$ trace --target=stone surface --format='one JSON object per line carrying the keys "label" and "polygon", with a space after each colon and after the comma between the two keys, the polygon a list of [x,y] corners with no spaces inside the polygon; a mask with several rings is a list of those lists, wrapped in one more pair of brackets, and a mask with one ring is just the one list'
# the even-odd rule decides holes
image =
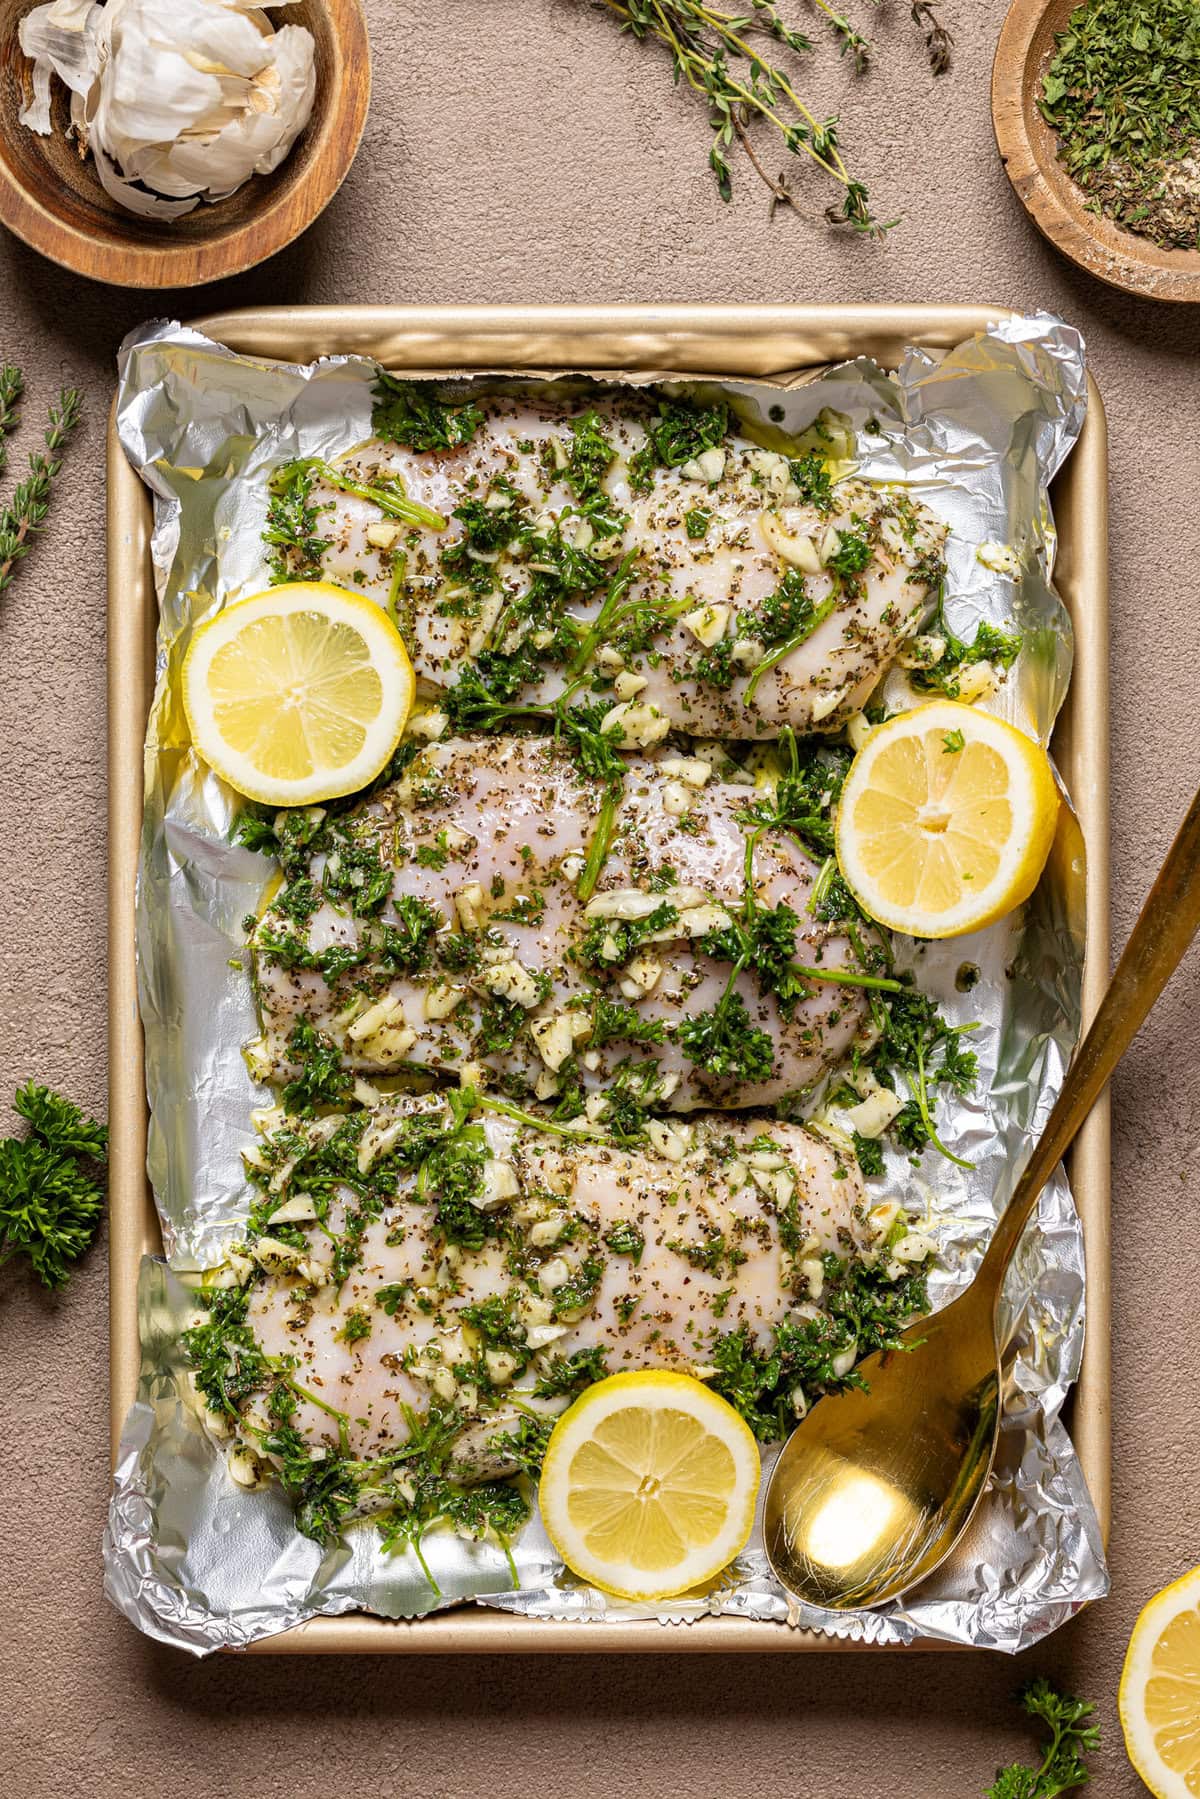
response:
{"label": "stone surface", "polygon": [[[1084,329],[1112,428],[1114,928],[1121,944],[1200,773],[1195,682],[1200,655],[1197,316],[1123,298],[1071,269],[1037,239],[1009,187],[991,140],[987,85],[998,15],[993,0],[944,0],[956,41],[954,73],[934,82],[904,4],[862,14],[881,44],[877,70],[859,84],[822,44],[846,145],[872,180],[880,213],[905,217],[884,245],[852,240],[803,217],[768,219],[765,196],[742,166],[733,206],[721,206],[705,174],[705,120],[650,47],[633,44],[582,0],[366,0],[375,53],[375,102],[359,162],[334,206],[297,246],[235,284],[158,298],[82,284],[0,235],[0,352],[26,369],[31,397],[17,455],[34,442],[41,405],[63,379],[86,387],[89,411],[45,539],[0,607],[4,931],[0,932],[0,1092],[33,1073],[102,1108],[105,1084],[103,427],[118,339],[145,315],[270,301],[944,300],[1052,307]],[[817,1799],[968,1799],[1029,1742],[1009,1698],[1017,1680],[1043,1670],[1099,1701],[1106,1740],[1093,1790],[1114,1799],[1143,1791],[1122,1754],[1114,1700],[1127,1633],[1144,1599],[1199,1558],[1200,1245],[1191,1163],[1200,1133],[1200,959],[1192,956],[1118,1076],[1115,1121],[1115,1507],[1112,1596],[1016,1666],[976,1656],[525,1661],[191,1661],[145,1644],[101,1599],[98,1547],[107,1485],[105,1267],[101,1248],[59,1301],[48,1301],[13,1268],[0,1275],[2,1789],[13,1799],[77,1793],[163,1799],[377,1792],[412,1799],[627,1793],[731,1799],[783,1791]]]}

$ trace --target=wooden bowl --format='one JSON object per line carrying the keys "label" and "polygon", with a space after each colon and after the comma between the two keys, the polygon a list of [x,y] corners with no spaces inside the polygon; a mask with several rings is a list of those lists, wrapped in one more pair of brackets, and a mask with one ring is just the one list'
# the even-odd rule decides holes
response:
{"label": "wooden bowl", "polygon": [[1074,183],[1056,157],[1057,136],[1040,115],[1037,104],[1042,78],[1055,52],[1055,36],[1064,30],[1078,0],[1014,0],[1002,28],[993,68],[992,107],[997,145],[1015,190],[1043,235],[1078,265],[1110,285],[1138,295],[1174,302],[1200,301],[1200,251],[1164,249],[1088,210],[1086,194]]}
{"label": "wooden bowl", "polygon": [[170,221],[146,220],[120,207],[103,191],[90,160],[81,159],[75,141],[65,135],[69,99],[58,80],[53,81],[52,136],[42,137],[20,124],[18,114],[31,92],[30,65],[19,49],[18,25],[35,0],[0,0],[0,222],[46,257],[84,276],[113,284],[142,288],[183,288],[235,275],[277,253],[308,227],[331,200],[348,171],[363,133],[370,91],[369,43],[359,0],[305,0],[276,12],[276,22],[305,25],[316,42],[317,91],[311,120],[284,162],[269,176],[255,176],[229,198]]}

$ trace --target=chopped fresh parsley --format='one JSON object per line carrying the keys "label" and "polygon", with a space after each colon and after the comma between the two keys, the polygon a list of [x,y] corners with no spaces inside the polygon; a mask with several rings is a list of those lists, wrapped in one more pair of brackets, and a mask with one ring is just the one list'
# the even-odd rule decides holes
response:
{"label": "chopped fresh parsley", "polygon": [[871,544],[864,531],[839,531],[837,547],[833,555],[827,558],[826,566],[845,579],[853,579],[864,571],[871,559]]}
{"label": "chopped fresh parsley", "polygon": [[488,1440],[488,1447],[495,1454],[535,1477],[540,1471],[556,1419],[526,1414],[520,1420],[514,1431],[499,1433]]}
{"label": "chopped fresh parsley", "polygon": [[534,1388],[535,1397],[546,1398],[573,1396],[588,1386],[605,1378],[608,1372],[602,1348],[595,1346],[589,1349],[578,1351],[568,1357],[556,1356],[549,1359],[546,1370]]}
{"label": "chopped fresh parsley", "polygon": [[640,1264],[645,1246],[645,1238],[637,1224],[627,1220],[618,1220],[613,1224],[605,1235],[604,1241],[613,1253],[630,1257],[635,1266]]}
{"label": "chopped fresh parsley", "polygon": [[377,845],[365,837],[340,837],[327,859],[323,882],[326,896],[345,906],[357,917],[369,917],[379,912],[392,890],[395,872],[382,861]]}
{"label": "chopped fresh parsley", "polygon": [[954,1156],[938,1138],[932,1116],[932,1092],[941,1085],[964,1097],[973,1090],[977,1076],[977,1056],[962,1047],[961,1039],[973,1026],[951,1026],[930,997],[909,986],[884,998],[872,997],[873,1022],[880,1035],[868,1061],[879,1079],[896,1091],[902,1078],[911,1096],[890,1127],[897,1143],[914,1154],[932,1143],[944,1156],[962,1166],[971,1165]]}
{"label": "chopped fresh parsley", "polygon": [[667,1239],[666,1247],[682,1257],[698,1270],[719,1276],[727,1272],[731,1274],[748,1259],[746,1253],[734,1244],[729,1243],[721,1231],[713,1231],[699,1242],[686,1242],[681,1239]]}
{"label": "chopped fresh parsley", "polygon": [[492,489],[505,503],[498,505],[470,497],[454,509],[452,517],[464,525],[464,544],[475,550],[489,553],[506,548],[513,540],[521,526],[522,518],[518,495],[505,493],[504,488]]}
{"label": "chopped fresh parsley", "polygon": [[353,1077],[343,1065],[340,1051],[331,1039],[306,1019],[301,1019],[294,1027],[288,1039],[289,1059],[299,1067],[299,1072],[284,1084],[282,1098],[287,1113],[304,1117],[312,1116],[318,1106],[338,1106],[345,1102],[353,1089]]}
{"label": "chopped fresh parsley", "polygon": [[375,1303],[388,1315],[394,1317],[399,1309],[404,1305],[413,1290],[410,1282],[387,1283],[376,1290]]}
{"label": "chopped fresh parsley", "polygon": [[733,658],[734,642],[729,638],[724,638],[701,652],[690,670],[693,679],[723,692],[729,690],[741,671]]}
{"label": "chopped fresh parsley", "polygon": [[688,1059],[707,1073],[719,1078],[736,1077],[751,1083],[767,1081],[774,1072],[774,1043],[768,1032],[753,1025],[741,995],[729,987],[714,1008],[682,1019],[676,1033],[676,1039]]}
{"label": "chopped fresh parsley", "polygon": [[838,1375],[834,1362],[852,1348],[859,1360],[879,1349],[896,1346],[905,1324],[928,1309],[925,1275],[916,1269],[893,1283],[881,1269],[861,1262],[844,1262],[832,1253],[823,1257],[824,1286],[821,1315],[812,1319],[783,1321],[776,1329],[770,1350],[758,1350],[752,1330],[745,1323],[732,1332],[717,1333],[705,1357],[717,1370],[710,1384],[733,1405],[762,1440],[776,1440],[787,1435],[795,1421],[794,1390],[799,1387],[806,1397],[864,1383],[854,1370]]}
{"label": "chopped fresh parsley", "polygon": [[231,1288],[203,1290],[198,1298],[208,1313],[203,1322],[183,1332],[182,1342],[199,1389],[211,1411],[236,1418],[245,1399],[271,1383],[274,1370],[247,1321],[250,1295],[249,1288]]}
{"label": "chopped fresh parsley", "polygon": [[611,1041],[618,1039],[638,1044],[659,1044],[665,1040],[665,1027],[661,1020],[643,1017],[631,1006],[598,993],[593,1005],[590,1047],[598,1048]]}
{"label": "chopped fresh parsley", "polygon": [[527,1331],[517,1315],[518,1296],[514,1291],[503,1295],[494,1294],[481,1303],[464,1306],[459,1315],[464,1322],[476,1330],[488,1347],[525,1355]]}
{"label": "chopped fresh parsley", "polygon": [[369,1338],[372,1333],[372,1321],[369,1311],[361,1307],[352,1307],[347,1311],[342,1328],[337,1334],[338,1338],[348,1345]]}
{"label": "chopped fresh parsley", "polygon": [[973,639],[969,644],[952,630],[946,620],[943,603],[928,630],[931,634],[944,640],[946,647],[938,661],[929,668],[915,669],[910,672],[910,684],[920,692],[939,693],[950,699],[957,699],[961,691],[960,674],[964,666],[984,661],[1001,670],[1009,670],[1021,650],[1022,638],[1021,633],[1007,633],[986,621],[980,624]]}
{"label": "chopped fresh parsley", "polygon": [[468,1122],[474,1095],[456,1093],[449,1096],[451,1123],[447,1126],[436,1119],[413,1139],[408,1153],[419,1165],[415,1192],[418,1200],[436,1202],[436,1223],[447,1242],[477,1251],[497,1231],[496,1219],[473,1202],[483,1194],[487,1145],[482,1125]]}
{"label": "chopped fresh parsley", "polygon": [[396,897],[394,907],[399,922],[384,924],[374,954],[379,964],[389,972],[418,973],[427,968],[431,960],[432,940],[442,926],[442,916],[436,907],[414,896],[403,894]]}
{"label": "chopped fresh parsley", "polygon": [[789,726],[781,732],[777,747],[786,764],[773,793],[754,798],[742,821],[799,838],[804,847],[820,859],[832,854],[834,846],[833,812],[853,756],[851,750],[812,738],[798,739]]}
{"label": "chopped fresh parsley", "polygon": [[800,458],[789,461],[790,478],[799,491],[800,503],[811,505],[824,516],[833,509],[832,479],[825,461],[817,451],[810,451]]}
{"label": "chopped fresh parsley", "polygon": [[587,1255],[569,1281],[556,1288],[551,1296],[555,1314],[559,1318],[579,1313],[592,1303],[604,1273],[604,1263],[596,1257]]}
{"label": "chopped fresh parsley", "polygon": [[749,633],[769,647],[799,638],[804,630],[812,628],[816,608],[808,593],[806,580],[802,572],[795,568],[787,568],[778,588],[766,596],[748,622]]}
{"label": "chopped fresh parsley", "polygon": [[598,414],[590,409],[571,423],[571,443],[564,475],[567,482],[580,503],[593,502],[603,494],[602,482],[616,458],[617,453],[611,441],[603,432]]}
{"label": "chopped fresh parsley", "polygon": [[709,933],[699,941],[699,947],[708,955],[734,964],[733,980],[746,967],[756,973],[762,994],[774,993],[784,1014],[790,1014],[798,1000],[807,996],[810,989],[795,963],[796,937],[800,922],[797,914],[785,901],[773,908],[759,904],[751,888],[747,888],[740,912],[730,911],[730,924]]}
{"label": "chopped fresh parsley", "polygon": [[886,1171],[882,1145],[878,1139],[867,1138],[855,1131],[852,1137],[854,1150],[862,1175],[867,1178],[880,1176]]}
{"label": "chopped fresh parsley", "polygon": [[273,472],[268,481],[269,500],[263,541],[272,548],[269,563],[273,583],[319,579],[323,573],[321,558],[331,546],[332,539],[318,535],[318,517],[331,506],[312,504],[312,490],[317,478],[316,465],[306,461],[290,463]]}
{"label": "chopped fresh parsley", "polygon": [[629,461],[630,486],[637,492],[648,492],[655,467],[677,468],[724,442],[730,426],[729,407],[722,402],[708,408],[688,401],[662,398],[658,403],[657,416],[646,424],[647,438],[645,445]]}
{"label": "chopped fresh parsley", "polygon": [[454,449],[472,440],[483,422],[483,410],[468,402],[455,405],[442,401],[430,386],[403,380],[381,371],[376,384],[372,424],[374,436],[419,452]]}
{"label": "chopped fresh parsley", "polygon": [[597,918],[589,924],[575,952],[579,960],[588,967],[615,967],[626,963],[646,939],[659,931],[670,929],[678,922],[679,912],[675,906],[665,901],[644,918],[632,920]]}
{"label": "chopped fresh parsley", "polygon": [[441,829],[431,843],[415,846],[414,857],[417,865],[439,872],[445,868],[449,855],[446,829]]}

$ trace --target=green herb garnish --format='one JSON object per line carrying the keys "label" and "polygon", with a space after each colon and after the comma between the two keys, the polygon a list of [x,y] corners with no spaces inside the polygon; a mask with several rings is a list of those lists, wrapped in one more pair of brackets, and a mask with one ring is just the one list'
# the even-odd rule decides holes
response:
{"label": "green herb garnish", "polygon": [[786,1436],[795,1422],[794,1392],[798,1386],[810,1400],[820,1393],[865,1384],[855,1370],[838,1374],[835,1364],[851,1349],[860,1360],[879,1349],[897,1346],[904,1325],[929,1308],[924,1274],[916,1270],[892,1282],[882,1268],[827,1255],[823,1259],[824,1285],[821,1316],[801,1321],[785,1320],[776,1328],[770,1349],[758,1350],[753,1331],[745,1324],[730,1332],[716,1334],[704,1356],[718,1369],[710,1384],[733,1405],[762,1440],[771,1441]]}
{"label": "green herb garnish", "polygon": [[95,1171],[107,1158],[107,1127],[85,1117],[77,1106],[43,1086],[29,1081],[15,1093],[14,1107],[30,1126],[26,1137],[0,1139],[0,1266],[20,1253],[26,1255],[42,1284],[52,1289],[62,1287],[97,1235],[104,1206],[104,1191]]}
{"label": "green herb garnish", "polygon": [[376,384],[372,426],[375,436],[418,452],[455,449],[471,441],[482,424],[484,415],[480,408],[468,402],[453,404],[442,401],[429,386],[404,380],[381,371]]}
{"label": "green herb garnish", "polygon": [[1026,1714],[1046,1726],[1052,1739],[1038,1768],[1014,1764],[998,1772],[995,1783],[988,1788],[984,1799],[1053,1799],[1089,1783],[1090,1777],[1084,1758],[1098,1751],[1100,1739],[1099,1727],[1088,1722],[1095,1710],[1094,1706],[1077,1698],[1058,1694],[1045,1678],[1034,1679],[1022,1692],[1019,1699]]}
{"label": "green herb garnish", "polygon": [[[17,486],[9,504],[0,511],[0,594],[12,583],[18,563],[28,555],[37,534],[44,528],[49,511],[53,483],[62,469],[60,451],[78,425],[81,415],[81,394],[77,389],[62,389],[56,404],[50,407],[44,439],[47,453],[30,455],[27,478]],[[8,364],[0,372],[0,435],[6,434],[16,420],[15,408],[23,387],[20,372]]]}
{"label": "green herb garnish", "polygon": [[958,698],[961,691],[959,676],[963,667],[979,662],[987,662],[1002,670],[1007,670],[1018,657],[1023,639],[1019,633],[1008,633],[985,621],[980,624],[973,640],[969,644],[952,630],[945,618],[944,606],[940,605],[935,620],[928,628],[930,633],[944,640],[946,647],[937,662],[928,668],[911,670],[910,681],[916,691],[939,693],[950,699]]}
{"label": "green herb garnish", "polygon": [[272,583],[320,579],[323,571],[321,559],[333,541],[318,534],[319,515],[332,504],[314,505],[311,496],[317,477],[317,464],[311,461],[291,462],[271,474],[268,483],[269,503],[263,541],[273,548],[269,561]]}
{"label": "green herb garnish", "polygon": [[[708,162],[723,201],[732,197],[732,170],[729,158],[736,137],[772,195],[772,204],[797,204],[784,177],[770,177],[750,142],[749,126],[756,121],[772,126],[788,153],[808,158],[839,191],[824,213],[827,220],[877,237],[887,229],[872,213],[866,185],[852,174],[840,151],[837,118],[820,119],[801,96],[782,63],[770,60],[768,47],[775,44],[787,57],[803,57],[813,49],[810,39],[786,24],[771,0],[751,0],[743,13],[729,11],[706,0],[602,0],[624,30],[639,39],[653,38],[670,53],[676,80],[704,98],[714,134]],[[870,48],[860,33],[825,0],[817,0],[842,47],[860,71],[866,66]]]}

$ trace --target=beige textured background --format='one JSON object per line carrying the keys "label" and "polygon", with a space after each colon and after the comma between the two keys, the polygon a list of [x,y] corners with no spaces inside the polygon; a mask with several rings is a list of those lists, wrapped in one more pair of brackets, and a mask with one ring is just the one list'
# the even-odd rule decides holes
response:
{"label": "beige textured background", "polygon": [[[1121,944],[1200,771],[1197,731],[1200,362],[1196,314],[1124,300],[1075,272],[1037,239],[1010,191],[991,140],[987,81],[1000,8],[990,0],[944,0],[957,43],[953,75],[932,81],[904,0],[882,0],[874,20],[879,69],[843,98],[844,140],[873,178],[880,212],[906,215],[885,246],[850,240],[796,216],[767,221],[765,199],[744,173],[732,208],[721,207],[704,174],[705,122],[649,49],[629,43],[581,0],[369,0],[376,92],[364,147],[342,195],[301,243],[243,281],[157,300],[78,282],[0,233],[0,352],[26,369],[31,397],[20,448],[33,442],[41,405],[61,379],[85,386],[89,409],[44,542],[0,607],[0,1095],[31,1074],[103,1108],[105,1085],[103,421],[119,337],[145,315],[268,301],[986,300],[1057,310],[1084,329],[1112,426],[1114,925]],[[1106,1739],[1092,1791],[1111,1799],[1142,1791],[1120,1748],[1114,1696],[1128,1629],[1147,1596],[1200,1559],[1200,1233],[1192,1168],[1200,1131],[1200,959],[1192,957],[1117,1080],[1114,1184],[1116,1477],[1112,1597],[1014,1667],[1008,1660],[968,1657],[468,1661],[220,1661],[199,1665],[144,1643],[101,1599],[98,1548],[107,1486],[105,1265],[101,1247],[61,1300],[49,1301],[12,1268],[0,1278],[0,1786],[9,1799],[129,1794],[145,1799],[376,1793],[395,1799],[506,1799],[525,1793],[738,1799],[779,1792],[807,1799],[972,1799],[1029,1740],[1008,1700],[1018,1679],[1043,1669],[1099,1701]],[[855,84],[834,62],[832,99]]]}

